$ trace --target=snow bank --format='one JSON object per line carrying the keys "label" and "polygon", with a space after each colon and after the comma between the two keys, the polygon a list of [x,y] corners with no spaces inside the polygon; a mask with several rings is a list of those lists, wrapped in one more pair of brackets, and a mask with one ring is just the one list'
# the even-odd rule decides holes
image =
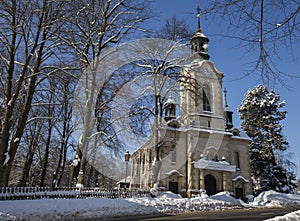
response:
{"label": "snow bank", "polygon": [[90,198],[88,199],[50,199],[30,200],[0,201],[0,210],[2,214],[0,220],[15,220],[17,219],[7,219],[6,216],[21,218],[27,220],[50,220],[65,219],[63,220],[72,219],[78,219],[78,220],[91,218],[120,216],[136,214],[137,215],[142,214],[155,213],[158,211],[154,208],[147,208],[143,205],[138,204],[124,199],[91,198]]}
{"label": "snow bank", "polygon": [[283,216],[278,216],[274,218],[271,218],[264,221],[293,221],[300,220],[300,210],[296,211],[295,211],[287,214]]}
{"label": "snow bank", "polygon": [[255,206],[278,207],[279,206],[296,206],[300,205],[300,195],[298,194],[287,194],[281,193],[271,190],[269,191],[267,191],[263,192],[256,197],[255,197],[253,202],[252,205]]}
{"label": "snow bank", "polygon": [[199,197],[188,199],[180,196],[171,192],[166,192],[159,194],[156,198],[148,197],[139,198],[119,199],[96,198],[82,199],[51,199],[29,200],[16,200],[0,201],[0,220],[16,220],[20,218],[27,220],[55,220],[59,219],[68,220],[82,220],[90,218],[128,216],[162,213],[175,213],[195,211],[206,210],[215,210],[240,208],[242,207],[239,201],[231,197],[227,192],[219,193],[217,195],[209,197]]}
{"label": "snow bank", "polygon": [[165,191],[167,192],[163,192],[157,197],[162,198],[175,199],[179,199],[183,197],[179,194],[174,194],[174,193],[170,191]]}
{"label": "snow bank", "polygon": [[165,192],[160,195],[156,198],[136,198],[128,199],[129,201],[137,203],[144,205],[148,207],[154,207],[157,211],[161,213],[172,214],[184,212],[188,212],[208,210],[216,210],[227,209],[242,208],[240,201],[230,196],[228,192],[222,192],[210,197],[203,197],[187,198],[183,198],[179,195],[175,194],[171,192]]}

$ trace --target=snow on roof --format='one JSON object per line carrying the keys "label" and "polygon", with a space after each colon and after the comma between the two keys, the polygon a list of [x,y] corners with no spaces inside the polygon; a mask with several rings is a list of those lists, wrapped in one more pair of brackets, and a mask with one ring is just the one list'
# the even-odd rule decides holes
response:
{"label": "snow on roof", "polygon": [[233,112],[235,112],[228,106],[224,106],[224,111]]}
{"label": "snow on roof", "polygon": [[[242,129],[238,128],[234,128],[231,130],[233,134],[232,138],[246,140],[251,140],[249,137]],[[234,131],[237,131],[238,133],[238,135],[236,135],[235,136]]]}
{"label": "snow on roof", "polygon": [[245,182],[248,183],[249,181],[249,180],[240,175],[238,176],[236,176],[236,177],[232,179],[232,181],[236,181],[240,179],[241,179]]}
{"label": "snow on roof", "polygon": [[202,159],[199,160],[194,162],[194,167],[200,169],[205,169],[221,171],[234,172],[236,172],[236,166],[234,165],[230,165],[229,162],[225,161],[213,161]]}
{"label": "snow on roof", "polygon": [[240,137],[245,138],[246,138],[250,139],[248,135],[241,129],[240,130]]}
{"label": "snow on roof", "polygon": [[204,38],[208,38],[201,32],[196,32],[192,38],[203,37]]}
{"label": "snow on roof", "polygon": [[[124,183],[125,183],[125,178],[117,182],[117,184]],[[130,183],[130,176],[127,176],[126,179],[126,183]]]}
{"label": "snow on roof", "polygon": [[172,96],[169,96],[167,100],[164,105],[172,104],[176,105],[176,103],[172,98]]}
{"label": "snow on roof", "polygon": [[176,173],[180,176],[183,176],[183,174],[182,174],[177,170],[172,170],[170,171],[165,173],[165,175],[170,175],[174,173]]}

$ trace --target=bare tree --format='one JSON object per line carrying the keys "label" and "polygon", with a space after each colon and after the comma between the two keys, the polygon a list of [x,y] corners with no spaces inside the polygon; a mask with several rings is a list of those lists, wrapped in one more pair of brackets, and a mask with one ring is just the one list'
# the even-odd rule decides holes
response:
{"label": "bare tree", "polygon": [[59,138],[59,143],[57,151],[58,155],[57,165],[53,173],[52,182],[53,187],[61,185],[62,178],[65,173],[65,169],[67,161],[67,154],[71,146],[73,141],[71,136],[73,131],[72,118],[72,108],[73,94],[77,79],[71,78],[67,75],[60,75],[59,72],[56,76],[56,82],[58,86],[59,94],[60,95],[58,99],[60,111],[59,116],[60,121],[55,126],[56,133]]}
{"label": "bare tree", "polygon": [[[35,159],[34,157],[36,153],[36,151],[39,147],[41,139],[41,134],[43,131],[42,129],[43,125],[40,121],[36,121],[31,124],[27,125],[25,130],[24,133],[24,138],[20,145],[20,149],[17,154],[18,162],[23,164],[22,167],[21,165],[22,169],[21,175],[19,175],[18,186],[26,186],[28,185],[26,184],[30,182],[30,172],[32,168],[32,164],[34,163]],[[24,151],[21,149],[25,148],[25,150]],[[14,167],[16,167],[15,164]]]}
{"label": "bare tree", "polygon": [[243,48],[247,54],[254,55],[254,59],[250,64],[249,69],[244,76],[257,75],[263,83],[272,84],[279,82],[284,85],[286,77],[291,77],[291,74],[280,70],[280,60],[290,59],[296,62],[299,58],[299,53],[294,49],[299,40],[299,14],[300,10],[299,1],[295,0],[281,1],[273,0],[267,1],[263,0],[255,1],[240,0],[242,1],[228,0],[217,0],[210,3],[210,6],[202,12],[207,16],[219,17],[223,20],[222,25],[225,29],[221,36],[232,38],[239,41],[239,49]]}
{"label": "bare tree", "polygon": [[72,133],[71,114],[71,109],[73,92],[77,81],[69,76],[62,73],[56,73],[49,77],[44,79],[36,88],[33,98],[32,106],[29,115],[29,119],[24,130],[24,135],[21,140],[12,170],[12,175],[10,179],[10,184],[14,185],[17,181],[19,186],[24,186],[31,182],[33,178],[30,174],[38,174],[39,176],[34,178],[36,185],[47,186],[52,184],[59,185],[66,166],[67,156],[67,152],[72,153],[70,149],[72,140],[70,137]]}
{"label": "bare tree", "polygon": [[86,105],[82,114],[83,118],[83,128],[77,151],[80,161],[80,166],[82,171],[86,172],[87,159],[81,157],[82,155],[87,156],[87,148],[92,137],[96,122],[93,120],[96,110],[91,109],[98,95],[97,94],[101,89],[96,83],[97,74],[99,62],[98,58],[104,50],[119,42],[126,37],[133,31],[137,29],[141,29],[139,25],[148,17],[148,0],[142,0],[137,1],[129,0],[120,0],[112,1],[108,0],[102,1],[76,1],[71,2],[70,11],[70,15],[68,15],[68,23],[71,28],[66,27],[64,34],[57,36],[74,49],[74,56],[80,60],[83,68],[83,86],[85,89],[84,100],[86,101]]}
{"label": "bare tree", "polygon": [[165,21],[165,24],[162,26],[157,35],[160,38],[176,41],[185,42],[189,42],[194,33],[195,32],[191,30],[189,26],[186,22],[185,20],[177,18],[178,17],[174,16]]}
{"label": "bare tree", "polygon": [[45,141],[45,148],[43,152],[43,157],[41,163],[41,171],[40,182],[40,186],[45,186],[45,181],[47,170],[48,164],[49,154],[51,143],[53,130],[57,120],[56,118],[55,107],[55,91],[54,82],[51,76],[47,79],[49,80],[49,84],[48,93],[44,94],[42,98],[42,99],[45,103],[44,107],[41,108],[43,108],[45,113],[45,117],[47,118],[46,122],[46,135],[44,139]]}
{"label": "bare tree", "polygon": [[64,17],[63,12],[65,1],[54,1],[46,0],[42,1],[38,0],[23,1],[11,0],[13,1],[2,0],[0,6],[0,21],[1,25],[0,38],[1,49],[0,62],[2,74],[0,79],[1,87],[1,94],[4,94],[4,111],[2,121],[0,157],[0,186],[7,186],[12,165],[21,139],[26,125],[31,107],[34,92],[39,79],[44,75],[48,75],[43,70],[48,60],[52,59],[52,61],[58,58],[54,56],[58,45],[53,37],[52,32],[59,32],[61,22]]}

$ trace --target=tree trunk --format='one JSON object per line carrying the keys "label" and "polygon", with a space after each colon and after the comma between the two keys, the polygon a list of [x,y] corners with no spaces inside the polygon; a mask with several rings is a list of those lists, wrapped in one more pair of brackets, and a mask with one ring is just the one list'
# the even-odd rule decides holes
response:
{"label": "tree trunk", "polygon": [[40,184],[41,187],[45,186],[45,180],[47,171],[48,161],[50,145],[51,140],[52,130],[51,120],[48,121],[49,125],[47,139],[46,143],[46,147],[44,155],[42,162],[42,168]]}
{"label": "tree trunk", "polygon": [[33,150],[29,150],[26,156],[26,159],[22,170],[22,174],[19,180],[18,185],[19,187],[23,187],[26,186],[26,182],[27,182],[30,170],[33,160],[34,153]]}
{"label": "tree trunk", "polygon": [[63,158],[60,172],[58,176],[57,185],[60,186],[61,180],[63,176],[65,168],[67,156],[67,143],[65,143],[64,148]]}

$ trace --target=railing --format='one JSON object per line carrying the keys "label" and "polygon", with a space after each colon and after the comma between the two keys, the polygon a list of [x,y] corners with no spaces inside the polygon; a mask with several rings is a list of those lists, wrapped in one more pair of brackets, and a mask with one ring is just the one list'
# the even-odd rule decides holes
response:
{"label": "railing", "polygon": [[83,188],[79,189],[67,187],[58,188],[54,189],[47,187],[0,187],[0,200],[16,200],[39,199],[49,198],[60,199],[69,199],[98,198],[112,198],[110,199],[119,198],[144,197],[149,196],[149,191],[145,190],[120,190],[114,189],[92,188]]}

